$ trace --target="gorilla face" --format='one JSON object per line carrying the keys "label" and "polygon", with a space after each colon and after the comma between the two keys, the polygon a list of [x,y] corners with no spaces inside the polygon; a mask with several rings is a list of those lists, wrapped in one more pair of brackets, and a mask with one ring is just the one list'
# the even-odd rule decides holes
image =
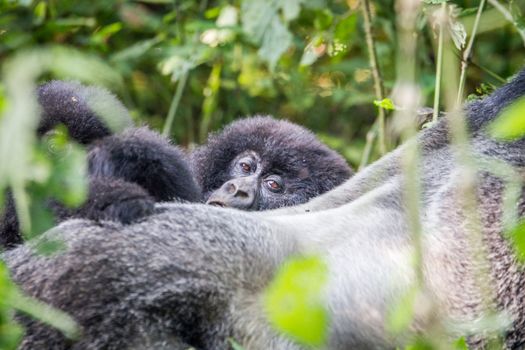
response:
{"label": "gorilla face", "polygon": [[235,121],[219,133],[210,135],[206,144],[196,149],[192,154],[192,166],[197,180],[203,191],[204,199],[208,204],[245,210],[264,210],[300,204],[329,190],[340,184],[350,177],[352,171],[343,158],[318,140],[313,133],[298,125],[289,122],[268,117],[254,117]]}
{"label": "gorilla face", "polygon": [[269,204],[280,201],[286,190],[284,178],[279,175],[279,169],[269,169],[256,152],[252,151],[248,151],[241,154],[234,159],[230,165],[228,173],[230,179],[223,184],[220,188],[212,192],[206,204],[208,204],[225,207],[233,207],[245,210],[259,210],[268,209]]}

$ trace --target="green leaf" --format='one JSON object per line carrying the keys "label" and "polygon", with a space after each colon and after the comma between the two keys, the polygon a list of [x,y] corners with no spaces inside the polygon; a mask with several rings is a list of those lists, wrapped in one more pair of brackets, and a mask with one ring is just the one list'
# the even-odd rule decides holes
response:
{"label": "green leaf", "polygon": [[228,338],[228,342],[229,341],[231,345],[233,350],[245,350],[244,347],[243,347],[232,338]]}
{"label": "green leaf", "polygon": [[46,17],[47,5],[48,4],[44,1],[40,1],[35,7],[34,12],[35,20],[34,18],[34,23],[35,25],[39,25],[43,23]]}
{"label": "green leaf", "polygon": [[413,344],[411,344],[405,347],[405,350],[435,350],[436,348],[434,347],[429,339],[425,339],[420,337],[418,337]]}
{"label": "green leaf", "polygon": [[460,8],[455,5],[448,5],[448,28],[449,32],[454,44],[458,50],[462,50],[465,45],[467,36],[465,27],[458,19],[460,12]]}
{"label": "green leaf", "polygon": [[517,260],[523,264],[525,261],[525,220],[522,220],[512,229],[508,232],[508,236],[512,244],[515,254]]}
{"label": "green leaf", "polygon": [[31,230],[33,232],[25,233],[25,239],[30,239],[46,231],[51,228],[55,225],[55,221],[53,215],[47,206],[45,202],[46,198],[42,198],[34,196],[31,202],[30,207],[31,223],[32,221]]}
{"label": "green leaf", "polygon": [[454,349],[459,350],[468,350],[468,346],[465,337],[461,337],[454,342],[453,347]]}
{"label": "green leaf", "polygon": [[132,45],[124,49],[113,54],[110,59],[115,62],[121,61],[125,61],[134,59],[138,58],[142,56],[147,52],[155,45],[161,41],[160,37],[156,37],[158,38],[149,39],[141,41],[136,42]]}
{"label": "green leaf", "polygon": [[87,178],[86,153],[84,149],[77,145],[72,145],[68,156],[58,162],[55,167],[55,175],[50,184],[57,198],[67,206],[74,207],[78,206],[84,202],[87,196]]}
{"label": "green leaf", "polygon": [[[242,2],[241,13],[242,29],[254,43],[260,45],[258,55],[267,62],[272,71],[281,56],[288,48],[292,42],[292,35],[280,18],[278,12],[281,8],[281,2],[273,0],[247,0]],[[294,13],[289,13],[290,9],[284,10],[284,7],[282,12],[287,11],[289,16]]]}
{"label": "green leaf", "polygon": [[285,21],[288,22],[297,18],[300,12],[300,8],[301,4],[304,0],[284,0],[286,1],[282,1],[282,10]]}
{"label": "green leaf", "polygon": [[29,315],[34,318],[39,320],[44,323],[48,324],[62,332],[67,338],[76,339],[80,336],[80,332],[74,320],[70,316],[63,312],[37,300],[26,296],[15,289],[8,295],[8,297],[6,301],[9,305],[22,312]]}
{"label": "green leaf", "polygon": [[104,45],[112,35],[118,32],[123,28],[122,23],[118,22],[117,22],[110,24],[103,27],[91,36],[91,40],[92,42],[100,45]]}
{"label": "green leaf", "polygon": [[314,20],[314,25],[316,29],[321,30],[326,30],[332,24],[334,17],[331,11],[327,9],[323,9],[321,10],[316,12],[316,16]]}
{"label": "green leaf", "polygon": [[389,313],[388,316],[387,324],[389,331],[395,334],[401,333],[407,329],[413,320],[414,314],[414,303],[419,290],[414,287],[408,290],[392,308]]}
{"label": "green leaf", "polygon": [[243,30],[254,43],[260,44],[273,19],[277,14],[276,0],[270,0],[266,1],[262,0],[246,0],[242,2],[241,11],[241,21]]}
{"label": "green leaf", "polygon": [[319,257],[302,257],[289,260],[279,271],[265,293],[265,309],[270,323],[285,334],[303,344],[313,346],[321,346],[326,342],[328,321],[328,314],[322,302],[322,293],[328,277],[327,267]]}
{"label": "green leaf", "polygon": [[276,16],[274,17],[270,25],[269,30],[265,33],[262,44],[258,52],[259,56],[269,64],[270,70],[273,70],[278,60],[281,56],[288,48],[292,42],[292,35]]}
{"label": "green leaf", "polygon": [[[39,255],[50,257],[66,250],[65,244],[62,240],[56,239],[50,239],[46,237],[44,238],[38,238],[35,242],[34,247]],[[53,227],[51,230],[57,229]]]}
{"label": "green leaf", "polygon": [[343,19],[338,22],[335,28],[334,39],[336,39],[343,43],[345,43],[350,46],[354,40],[353,39],[357,33],[357,25],[358,17],[357,13],[351,13],[350,15]]}
{"label": "green leaf", "polygon": [[380,108],[387,110],[395,110],[396,108],[392,100],[388,98],[386,98],[380,101],[378,100],[374,100],[374,105],[378,106]]}
{"label": "green leaf", "polygon": [[497,139],[512,141],[520,138],[525,135],[525,98],[521,98],[516,102],[505,108],[498,118],[488,126],[489,133]]}

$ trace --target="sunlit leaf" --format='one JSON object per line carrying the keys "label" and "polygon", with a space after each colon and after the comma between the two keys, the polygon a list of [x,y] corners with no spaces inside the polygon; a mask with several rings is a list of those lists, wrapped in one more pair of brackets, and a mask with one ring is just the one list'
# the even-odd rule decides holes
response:
{"label": "sunlit leaf", "polygon": [[42,24],[45,19],[46,15],[47,7],[47,2],[45,1],[40,1],[35,7],[34,12],[35,18],[34,22],[37,26],[38,25]]}
{"label": "sunlit leaf", "polygon": [[525,136],[525,98],[521,98],[503,110],[499,117],[493,122],[488,127],[490,134],[497,139],[508,140],[515,140]]}
{"label": "sunlit leaf", "polygon": [[468,345],[466,341],[465,337],[461,337],[455,341],[453,345],[454,349],[459,350],[468,350]]}
{"label": "sunlit leaf", "polygon": [[326,342],[328,321],[328,314],[322,302],[322,294],[327,278],[327,268],[321,259],[314,257],[296,258],[289,261],[280,269],[265,293],[265,308],[269,321],[278,329],[302,344],[320,346]]}
{"label": "sunlit leaf", "polygon": [[381,101],[377,100],[374,101],[374,105],[378,106],[380,108],[387,110],[395,110],[396,108],[392,100],[388,98],[386,98],[382,100]]}

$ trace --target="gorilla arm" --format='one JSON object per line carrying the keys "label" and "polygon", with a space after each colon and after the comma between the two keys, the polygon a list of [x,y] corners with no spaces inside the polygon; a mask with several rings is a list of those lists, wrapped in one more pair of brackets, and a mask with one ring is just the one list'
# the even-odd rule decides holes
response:
{"label": "gorilla arm", "polygon": [[[76,318],[84,330],[84,336],[73,349],[151,347],[153,339],[167,348],[181,343],[204,349],[228,349],[227,337],[232,337],[249,349],[299,349],[297,345],[277,334],[268,324],[262,308],[261,292],[268,284],[276,270],[288,256],[318,254],[327,263],[329,274],[326,289],[326,306],[331,319],[328,349],[363,348],[387,348],[398,342],[385,332],[385,321],[388,311],[413,285],[412,250],[404,210],[400,203],[400,176],[346,205],[313,213],[290,216],[272,217],[264,221],[250,213],[201,205],[172,205],[162,213],[150,217],[143,222],[127,226],[72,221],[62,225],[46,236],[58,235],[69,248],[64,252],[48,258],[36,255],[27,247],[18,247],[4,256],[14,279],[28,293],[63,309]],[[442,287],[447,278],[447,266],[465,265],[465,253],[451,254],[449,264],[443,264],[439,257],[443,245],[434,242],[457,245],[454,240],[431,235],[428,239],[428,264],[432,272],[425,275],[429,286]],[[60,335],[42,325],[30,322],[22,348],[33,348],[68,343]],[[467,275],[446,285],[447,292],[439,295],[445,305],[451,305],[458,294],[460,301],[472,306]],[[464,227],[459,221],[447,224],[457,234]],[[444,223],[437,220],[428,231],[438,233]]]}
{"label": "gorilla arm", "polygon": [[[324,298],[330,319],[328,349],[367,348],[390,348],[403,344],[406,338],[393,338],[385,329],[388,311],[414,287],[413,249],[402,197],[402,175],[394,174],[379,185],[346,204],[314,212],[285,216],[271,216],[261,219],[260,214],[201,205],[169,205],[161,212],[131,226],[70,220],[44,236],[63,239],[68,249],[50,257],[38,256],[27,246],[19,247],[3,255],[13,278],[27,293],[62,309],[75,317],[84,330],[83,337],[72,349],[123,348],[183,348],[180,344],[206,349],[229,349],[227,338],[232,337],[249,349],[300,349],[297,345],[276,333],[269,325],[263,310],[262,293],[279,266],[290,256],[317,254],[326,262],[329,274]],[[462,175],[452,161],[450,150],[446,147],[426,154],[423,166],[433,166],[435,171],[424,170],[421,216],[422,222],[423,281],[425,289],[447,322],[461,322],[479,319],[484,313],[481,289],[474,281],[479,272],[468,238],[472,229],[465,217],[458,196]],[[512,316],[514,323],[507,333],[509,347],[524,341],[523,327],[525,315],[520,292],[525,284],[523,273],[513,261],[505,240],[501,236],[501,185],[489,177],[480,174],[479,185],[484,242],[491,251],[491,267],[498,271],[493,285],[495,305]],[[47,348],[54,344],[58,349],[71,345],[60,334],[41,324],[26,321],[27,330],[22,349]],[[428,315],[417,313],[410,332],[424,331]],[[520,156],[521,147],[507,148],[507,156]],[[451,331],[450,338],[468,334],[457,329]],[[480,139],[473,146],[486,142]]]}

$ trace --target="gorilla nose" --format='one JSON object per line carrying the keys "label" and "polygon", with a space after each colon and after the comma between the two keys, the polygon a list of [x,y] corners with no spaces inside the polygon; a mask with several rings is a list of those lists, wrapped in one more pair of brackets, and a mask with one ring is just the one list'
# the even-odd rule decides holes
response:
{"label": "gorilla nose", "polygon": [[256,179],[252,179],[252,177],[242,177],[240,178],[232,179],[225,183],[218,189],[211,194],[206,204],[224,207],[231,207],[246,210],[254,209],[256,201],[257,185]]}

